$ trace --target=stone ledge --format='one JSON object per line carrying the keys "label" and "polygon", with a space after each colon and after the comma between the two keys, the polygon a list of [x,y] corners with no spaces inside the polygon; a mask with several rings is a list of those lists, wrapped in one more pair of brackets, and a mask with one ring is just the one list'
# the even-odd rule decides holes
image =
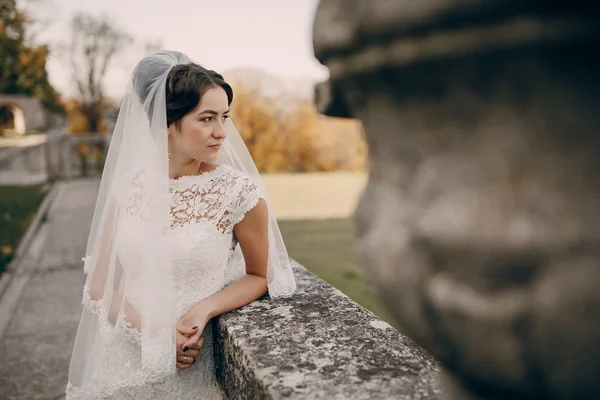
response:
{"label": "stone ledge", "polygon": [[240,309],[221,316],[213,326],[215,345],[215,367],[217,378],[229,399],[440,399],[437,363],[420,348],[389,325],[296,263],[294,267],[299,289],[293,298],[273,301],[266,297]]}

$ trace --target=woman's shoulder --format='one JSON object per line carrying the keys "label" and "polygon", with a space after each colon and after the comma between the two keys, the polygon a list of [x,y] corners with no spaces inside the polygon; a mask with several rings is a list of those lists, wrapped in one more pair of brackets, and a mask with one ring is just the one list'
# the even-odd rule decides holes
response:
{"label": "woman's shoulder", "polygon": [[227,164],[220,164],[218,168],[222,168],[224,172],[225,170],[225,175],[228,179],[230,181],[234,184],[240,184],[244,185],[251,184],[255,184],[254,179],[246,172],[235,168]]}
{"label": "woman's shoulder", "polygon": [[255,194],[260,196],[260,190],[252,176],[248,173],[237,169],[231,166],[222,163],[224,169],[226,172],[223,177],[228,184],[231,194],[235,197],[244,197],[250,194]]}

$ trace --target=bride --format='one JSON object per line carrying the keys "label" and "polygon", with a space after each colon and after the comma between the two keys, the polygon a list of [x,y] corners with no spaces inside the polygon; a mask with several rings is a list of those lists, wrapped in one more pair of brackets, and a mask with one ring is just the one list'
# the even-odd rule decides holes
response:
{"label": "bride", "polygon": [[228,117],[234,92],[219,74],[194,63],[180,52],[164,51],[146,57],[136,66],[123,99],[105,164],[84,261],[86,276],[82,300],[83,310],[71,360],[66,399],[221,399],[222,395],[214,375],[210,319],[256,300],[267,292],[273,298],[292,295],[296,286],[289,259],[258,172],[239,134]]}

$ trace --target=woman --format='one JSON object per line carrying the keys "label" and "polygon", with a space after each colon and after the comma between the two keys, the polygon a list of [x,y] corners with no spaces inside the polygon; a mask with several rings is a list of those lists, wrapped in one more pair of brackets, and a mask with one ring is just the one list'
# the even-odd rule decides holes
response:
{"label": "woman", "polygon": [[295,290],[295,281],[276,221],[270,212],[259,175],[238,133],[229,120],[229,109],[234,94],[221,75],[193,63],[183,54],[176,52],[160,52],[145,58],[137,65],[123,99],[107,157],[89,238],[84,268],[87,275],[83,293],[83,311],[70,365],[67,399],[216,399],[222,396],[214,375],[211,330],[206,327],[211,318],[254,301],[268,291],[271,297],[288,296]]}

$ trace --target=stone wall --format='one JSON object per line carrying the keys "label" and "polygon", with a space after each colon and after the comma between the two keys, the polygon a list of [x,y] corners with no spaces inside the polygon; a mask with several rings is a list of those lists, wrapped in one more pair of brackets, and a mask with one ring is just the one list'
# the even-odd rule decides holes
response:
{"label": "stone wall", "polygon": [[33,97],[18,95],[6,95],[0,94],[0,107],[4,106],[15,107],[22,113],[24,125],[21,132],[16,133],[21,134],[27,131],[38,130],[43,130],[47,126],[46,113],[38,99]]}
{"label": "stone wall", "polygon": [[101,174],[102,158],[96,158],[91,146],[98,143],[105,144],[109,137],[99,135],[75,136],[54,132],[47,135],[35,135],[9,139],[14,142],[12,146],[0,148],[0,184],[9,185],[29,185],[42,183],[54,178],[68,179],[83,176],[92,176]]}
{"label": "stone wall", "polygon": [[49,170],[51,161],[50,148],[55,148],[54,143],[49,143],[46,136],[36,136],[32,140],[28,140],[27,145],[3,148],[0,154],[0,184],[5,185],[30,185],[39,184],[48,181],[49,177]]}
{"label": "stone wall", "polygon": [[298,291],[292,298],[272,300],[266,297],[240,309],[219,317],[214,325],[216,375],[230,400],[259,399],[304,399],[308,400],[333,399],[369,400],[374,399],[440,399],[437,365],[430,356],[391,326],[357,304],[336,289],[316,277],[299,264],[295,264],[295,274],[298,281]]}

